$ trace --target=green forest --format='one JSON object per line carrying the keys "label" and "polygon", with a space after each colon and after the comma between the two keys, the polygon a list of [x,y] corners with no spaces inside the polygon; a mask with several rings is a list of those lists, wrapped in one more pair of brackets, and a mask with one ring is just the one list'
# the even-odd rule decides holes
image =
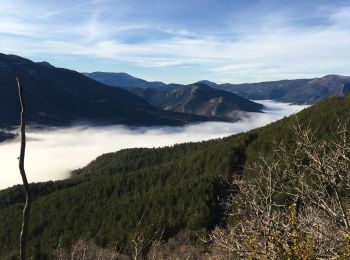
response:
{"label": "green forest", "polygon": [[[129,149],[102,155],[83,168],[74,170],[70,179],[61,181],[31,184],[35,199],[30,218],[28,253],[32,259],[52,259],[54,251],[58,248],[68,248],[78,240],[91,241],[100,248],[112,248],[117,246],[124,255],[133,255],[135,237],[141,233],[146,240],[161,232],[161,241],[169,241],[186,233],[188,238],[196,234],[193,240],[199,247],[203,246],[198,238],[209,234],[218,227],[224,228],[235,220],[227,216],[227,208],[222,204],[232,193],[232,187],[222,180],[241,178],[256,180],[260,172],[252,169],[260,157],[274,159],[276,146],[282,142],[286,148],[286,153],[292,153],[298,148],[296,133],[292,127],[299,124],[301,128],[310,128],[314,133],[315,140],[334,140],[340,122],[346,122],[350,117],[350,95],[343,99],[336,97],[327,99],[297,114],[260,128],[248,132],[219,139],[195,143],[178,144],[170,147],[149,149]],[[0,259],[15,259],[18,254],[18,241],[21,224],[22,211],[25,197],[23,188],[19,185],[0,191]],[[152,243],[145,244],[142,248],[142,255],[152,251]],[[232,211],[239,210],[242,205],[235,202]],[[347,195],[344,189],[342,196]]]}

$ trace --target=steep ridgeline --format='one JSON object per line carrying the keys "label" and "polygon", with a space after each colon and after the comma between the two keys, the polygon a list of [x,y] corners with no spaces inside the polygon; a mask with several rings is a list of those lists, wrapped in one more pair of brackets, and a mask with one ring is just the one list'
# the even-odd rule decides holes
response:
{"label": "steep ridgeline", "polygon": [[106,86],[75,71],[60,68],[56,68],[46,62],[38,63],[13,55],[8,55],[0,54],[0,127],[7,127],[19,125],[19,105],[16,79],[16,75],[20,76],[23,82],[25,95],[25,99],[27,106],[27,121],[29,124],[62,125],[70,124],[78,121],[105,124],[117,123],[143,125],[153,125],[157,124],[178,125],[193,121],[207,120],[206,118],[165,111],[162,111],[150,105],[139,97],[125,90],[118,88]]}
{"label": "steep ridgeline", "polygon": [[[32,208],[29,235],[29,255],[36,259],[52,259],[52,253],[58,246],[67,247],[79,239],[93,239],[101,247],[112,247],[117,244],[124,252],[130,254],[133,240],[136,233],[142,233],[146,239],[152,237],[156,231],[164,230],[162,238],[166,239],[185,229],[203,232],[223,222],[224,215],[219,198],[224,199],[227,191],[222,181],[222,176],[230,177],[241,174],[254,177],[249,170],[254,162],[256,163],[260,154],[272,155],[275,142],[283,141],[288,149],[292,149],[295,144],[295,135],[291,127],[297,119],[302,126],[310,125],[316,132],[316,139],[330,138],[337,132],[338,120],[347,120],[350,116],[350,95],[342,99],[335,97],[323,101],[295,115],[281,120],[264,127],[241,134],[220,139],[197,143],[190,143],[155,149],[129,149],[100,156],[85,167],[75,171],[71,179],[63,181],[43,183],[33,185],[33,191],[36,198]],[[21,214],[24,196],[20,185],[0,192],[0,258],[9,257],[16,252],[18,245],[18,235],[20,230]]]}
{"label": "steep ridgeline", "polygon": [[115,86],[125,88],[161,88],[166,86],[166,84],[162,82],[151,82],[141,79],[132,76],[126,73],[122,73],[102,72],[93,72],[91,73],[82,73],[86,76],[97,81],[110,86]]}
{"label": "steep ridgeline", "polygon": [[161,109],[205,116],[234,120],[238,118],[242,112],[261,112],[263,105],[254,102],[229,92],[213,88],[201,83],[197,83],[191,85],[181,86],[173,90],[168,91],[164,91],[151,88],[143,89],[132,89],[131,91],[143,98],[152,105]]}
{"label": "steep ridgeline", "polygon": [[258,100],[269,99],[284,102],[288,102],[302,104],[313,104],[328,97],[341,94],[344,84],[350,84],[350,77],[348,77],[337,75],[329,75],[320,78],[308,79],[285,80],[257,83],[235,84],[218,84],[206,81],[200,81],[204,82],[212,87],[222,89],[236,94],[249,99]]}
{"label": "steep ridgeline", "polygon": [[[335,75],[330,75],[319,78],[307,79],[284,80],[255,83],[231,84],[230,83],[220,84],[207,80],[197,81],[212,88],[225,90],[251,100],[265,100],[267,99],[282,102],[287,102],[301,104],[313,104],[328,97],[341,94],[343,86],[350,83],[350,77]],[[127,89],[140,88],[151,88],[159,90],[170,91],[185,86],[181,84],[166,84],[162,82],[149,82],[142,79],[136,78],[124,73],[92,72],[94,73],[83,73],[87,76],[106,85],[117,86]]]}

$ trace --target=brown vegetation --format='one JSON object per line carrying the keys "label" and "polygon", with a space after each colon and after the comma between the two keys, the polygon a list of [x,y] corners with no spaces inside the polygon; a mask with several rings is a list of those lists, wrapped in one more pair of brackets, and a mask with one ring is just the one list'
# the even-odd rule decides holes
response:
{"label": "brown vegetation", "polygon": [[[279,144],[272,158],[264,158],[251,169],[255,172],[254,178],[248,179],[243,178],[239,180],[240,193],[230,198],[227,202],[232,210],[229,214],[229,225],[227,229],[216,228],[210,235],[211,249],[212,254],[218,259],[333,259],[349,257],[349,217],[350,203],[349,199],[350,177],[350,146],[348,141],[349,133],[346,125],[338,128],[338,139],[333,141],[316,140],[310,128],[302,129],[298,124],[295,128],[298,138],[296,142],[296,147],[291,153],[283,144]],[[236,186],[238,180],[234,180],[231,185]]]}

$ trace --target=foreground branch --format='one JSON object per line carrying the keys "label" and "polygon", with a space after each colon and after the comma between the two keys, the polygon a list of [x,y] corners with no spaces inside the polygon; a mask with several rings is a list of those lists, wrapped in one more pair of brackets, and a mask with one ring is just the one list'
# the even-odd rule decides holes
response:
{"label": "foreground branch", "polygon": [[28,230],[29,214],[32,202],[32,195],[27,179],[24,167],[25,149],[26,145],[25,126],[25,114],[26,110],[25,105],[23,93],[23,87],[20,80],[17,75],[17,80],[18,86],[19,96],[21,107],[21,144],[19,162],[19,168],[22,179],[26,194],[26,201],[23,212],[22,229],[20,235],[20,259],[25,260],[27,251],[27,236]]}

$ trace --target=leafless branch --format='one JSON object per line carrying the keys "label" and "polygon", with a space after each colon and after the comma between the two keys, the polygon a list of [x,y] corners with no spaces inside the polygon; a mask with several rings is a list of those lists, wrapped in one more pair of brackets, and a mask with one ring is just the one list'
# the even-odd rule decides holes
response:
{"label": "leafless branch", "polygon": [[31,191],[26,175],[24,167],[25,151],[26,146],[26,142],[25,127],[26,129],[25,117],[26,109],[24,100],[23,87],[21,83],[20,79],[17,75],[17,80],[18,86],[19,96],[21,107],[21,144],[19,162],[19,168],[26,194],[26,200],[23,212],[22,229],[20,235],[20,256],[21,260],[25,260],[27,257],[27,237],[28,231],[29,215],[32,202],[32,195]]}

